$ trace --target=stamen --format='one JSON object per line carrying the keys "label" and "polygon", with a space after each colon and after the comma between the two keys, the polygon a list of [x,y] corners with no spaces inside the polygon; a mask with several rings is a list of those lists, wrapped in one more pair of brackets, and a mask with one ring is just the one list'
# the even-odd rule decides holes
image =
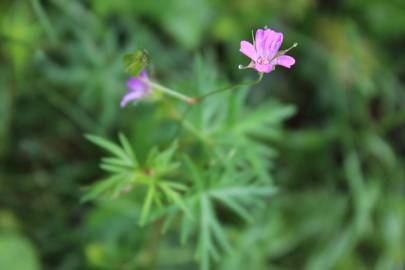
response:
{"label": "stamen", "polygon": [[298,43],[297,42],[293,42],[295,43],[289,48],[285,50],[280,51],[272,58],[270,62],[272,62],[272,61],[280,56],[284,55],[285,54],[292,49],[298,46]]}
{"label": "stamen", "polygon": [[282,51],[283,53],[284,54],[285,54],[293,49],[299,45],[297,44],[299,43],[295,42],[294,43],[291,47],[286,50]]}
{"label": "stamen", "polygon": [[247,69],[250,67],[248,66],[244,66],[240,64],[239,66],[238,64],[238,68],[241,70],[243,69]]}
{"label": "stamen", "polygon": [[284,54],[291,50],[292,49],[298,46],[298,43],[297,42],[293,42],[295,43],[289,48],[283,51]]}

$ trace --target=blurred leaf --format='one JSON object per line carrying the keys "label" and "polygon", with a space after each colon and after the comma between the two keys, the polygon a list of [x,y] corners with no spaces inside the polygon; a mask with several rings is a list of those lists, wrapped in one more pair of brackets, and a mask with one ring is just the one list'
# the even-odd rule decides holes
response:
{"label": "blurred leaf", "polygon": [[149,57],[147,51],[143,50],[144,51],[138,50],[137,51],[130,53],[125,54],[123,59],[126,71],[132,76],[139,76],[140,72],[146,68],[149,63]]}
{"label": "blurred leaf", "polygon": [[39,270],[40,268],[39,261],[37,257],[36,251],[30,242],[26,239],[18,235],[0,234],[0,269],[26,270]]}

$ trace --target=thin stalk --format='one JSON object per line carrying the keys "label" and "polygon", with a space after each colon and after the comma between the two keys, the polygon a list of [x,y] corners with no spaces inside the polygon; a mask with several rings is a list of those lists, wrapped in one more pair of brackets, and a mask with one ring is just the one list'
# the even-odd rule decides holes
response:
{"label": "thin stalk", "polygon": [[182,113],[180,114],[174,109],[175,110],[170,110],[169,113],[173,118],[175,120],[179,123],[179,126],[178,131],[176,136],[177,136],[183,127],[185,129],[194,135],[203,142],[208,145],[211,145],[212,143],[209,138],[205,136],[196,128],[191,123],[186,120],[187,115],[193,107],[192,106],[188,106],[186,110]]}
{"label": "thin stalk", "polygon": [[252,86],[258,83],[262,80],[263,76],[263,73],[259,73],[259,77],[256,80],[252,81],[243,82],[239,84],[225,87],[215,90],[200,96],[194,99],[195,103],[201,102],[204,99],[212,95],[237,88],[249,86]]}
{"label": "thin stalk", "polygon": [[280,51],[269,61],[271,62],[280,56],[284,55],[288,52],[299,45],[298,44],[296,41],[291,47],[285,50]]}
{"label": "thin stalk", "polygon": [[195,99],[180,93],[174,90],[161,85],[150,80],[147,80],[146,83],[147,83],[154,88],[166,94],[184,101],[189,104],[195,104],[196,102],[196,100]]}
{"label": "thin stalk", "polygon": [[150,80],[147,80],[139,78],[142,81],[148,84],[155,89],[164,93],[171,96],[186,102],[187,103],[191,105],[201,102],[204,99],[212,95],[237,88],[249,86],[253,86],[261,81],[263,77],[263,73],[259,73],[258,72],[259,76],[256,80],[252,81],[242,82],[242,83],[217,89],[205,94],[195,98],[187,96],[167,87],[164,86]]}

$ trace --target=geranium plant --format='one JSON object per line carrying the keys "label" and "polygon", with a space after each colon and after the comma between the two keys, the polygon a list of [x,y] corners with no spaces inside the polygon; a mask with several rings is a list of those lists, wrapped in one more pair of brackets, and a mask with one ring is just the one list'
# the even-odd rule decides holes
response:
{"label": "geranium plant", "polygon": [[[262,80],[264,74],[272,72],[278,64],[290,69],[295,63],[295,59],[285,54],[292,48],[280,51],[284,35],[267,28],[257,30],[253,42],[241,41],[240,51],[250,58],[251,62],[245,67],[240,65],[239,69],[252,68],[258,72],[258,79],[215,89],[199,89],[196,94],[165,87],[149,76],[146,70],[149,60],[147,53],[141,50],[125,56],[126,69],[131,74],[127,84],[128,91],[123,97],[120,105],[125,110],[132,110],[130,105],[161,92],[160,99],[154,99],[155,106],[161,106],[166,118],[175,122],[179,130],[168,145],[155,145],[146,158],[141,161],[128,138],[120,132],[118,143],[93,135],[85,135],[89,140],[104,149],[108,155],[101,160],[101,167],[106,173],[106,177],[89,187],[83,197],[83,201],[94,200],[115,199],[126,195],[139,202],[139,217],[138,222],[140,226],[151,226],[151,231],[157,226],[162,233],[171,230],[177,233],[181,243],[193,247],[201,269],[207,270],[226,253],[232,251],[232,240],[229,236],[232,226],[225,222],[227,216],[237,217],[251,223],[264,212],[271,196],[278,191],[272,180],[271,167],[274,151],[271,146],[271,140],[275,139],[280,133],[282,121],[294,113],[294,108],[274,101],[252,107],[248,106],[246,100],[250,88]],[[131,193],[138,195],[131,197]],[[232,228],[240,230],[244,228]]]}

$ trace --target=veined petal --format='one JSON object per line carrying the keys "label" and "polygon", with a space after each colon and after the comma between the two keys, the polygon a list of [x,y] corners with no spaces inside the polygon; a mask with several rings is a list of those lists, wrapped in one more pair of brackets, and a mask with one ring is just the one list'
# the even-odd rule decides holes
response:
{"label": "veined petal", "polygon": [[262,64],[257,64],[256,63],[255,68],[258,72],[267,73],[271,73],[269,72],[273,71],[273,65],[269,64],[261,65]]}
{"label": "veined petal", "polygon": [[265,34],[265,30],[261,29],[259,29],[256,31],[255,40],[255,45],[256,51],[258,56],[263,56],[264,50]]}
{"label": "veined petal", "polygon": [[240,52],[241,52],[247,56],[254,61],[257,59],[256,51],[253,45],[249,42],[245,41],[241,41],[240,46]]}
{"label": "veined petal", "polygon": [[275,31],[269,30],[272,32],[268,34],[268,37],[265,44],[265,55],[270,59],[274,57],[276,55],[280,48],[283,41],[283,34],[278,32],[273,32]]}
{"label": "veined petal", "polygon": [[291,68],[291,66],[295,64],[295,59],[292,57],[288,55],[282,55],[273,60],[272,64],[276,65],[280,65],[285,67],[287,68]]}
{"label": "veined petal", "polygon": [[264,47],[266,51],[269,51],[269,47],[270,48],[272,43],[275,38],[275,36],[276,32],[270,29],[266,29],[264,32],[264,34],[265,38],[263,47]]}

